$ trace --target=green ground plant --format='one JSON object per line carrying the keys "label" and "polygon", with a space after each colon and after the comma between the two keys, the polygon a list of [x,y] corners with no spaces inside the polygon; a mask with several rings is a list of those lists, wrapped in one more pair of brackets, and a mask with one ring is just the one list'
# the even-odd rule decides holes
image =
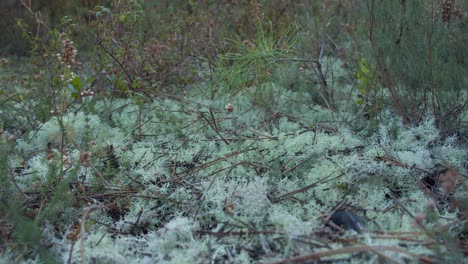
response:
{"label": "green ground plant", "polygon": [[450,134],[460,130],[461,122],[465,118],[467,97],[466,92],[467,82],[463,65],[466,60],[466,54],[463,50],[466,42],[466,35],[463,28],[467,18],[459,12],[467,7],[455,1],[370,1],[365,5],[366,15],[363,22],[368,26],[368,45],[364,46],[365,50],[364,55],[372,60],[376,74],[388,93],[390,101],[396,111],[407,124],[417,124],[428,114],[435,116],[438,127]]}
{"label": "green ground plant", "polygon": [[126,1],[87,1],[43,6],[23,1],[25,19],[16,22],[30,49],[26,58],[4,57],[0,63],[0,262],[47,263],[297,263],[320,261],[343,263],[463,262],[466,251],[467,198],[466,85],[463,45],[464,4],[457,1],[337,1],[246,1]]}

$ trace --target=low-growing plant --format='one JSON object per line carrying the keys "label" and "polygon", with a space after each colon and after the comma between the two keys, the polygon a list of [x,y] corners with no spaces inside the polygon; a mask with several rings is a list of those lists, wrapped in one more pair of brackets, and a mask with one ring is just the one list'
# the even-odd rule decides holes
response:
{"label": "low-growing plant", "polygon": [[[218,65],[214,68],[215,80],[212,94],[213,98],[221,87],[226,87],[225,91],[232,95],[248,91],[250,86],[260,88],[263,84],[284,78],[284,73],[285,65],[279,61],[285,59],[289,56],[292,48],[291,37],[290,31],[281,36],[275,36],[273,32],[273,28],[265,29],[259,26],[255,40],[245,40],[242,42],[233,42],[234,51],[220,55],[218,59]],[[256,91],[261,92],[261,88]]]}
{"label": "low-growing plant", "polygon": [[[22,1],[26,11],[39,26],[36,32],[27,20],[17,20],[32,50],[27,60],[1,59],[0,88],[0,261],[14,260],[35,263],[130,262],[192,263],[209,261],[224,263],[331,261],[441,262],[445,260],[462,261],[466,219],[466,147],[459,138],[446,136],[441,114],[451,109],[444,96],[457,100],[459,110],[462,92],[444,85],[439,91],[431,88],[444,78],[433,73],[428,58],[433,58],[433,71],[447,65],[459,72],[460,37],[427,45],[430,34],[435,39],[452,30],[458,34],[460,29],[445,5],[440,23],[419,14],[433,13],[434,1],[382,1],[382,7],[375,1],[336,0],[324,1],[247,0],[235,1],[156,1],[125,0],[121,1],[83,1],[94,6],[85,18],[83,8],[57,22],[57,15],[79,3],[50,7],[57,10],[56,15],[42,17],[28,1]],[[404,73],[390,62],[399,63],[406,68],[421,64],[422,74]],[[397,34],[399,43],[385,43],[385,34]],[[409,52],[412,46],[425,52],[421,59]],[[406,104],[412,97],[425,108]],[[453,46],[453,53],[436,50]],[[371,22],[365,29],[359,24],[367,19]],[[434,23],[430,28],[420,22]]]}
{"label": "low-growing plant", "polygon": [[459,130],[466,111],[467,95],[464,91],[467,86],[467,81],[464,70],[465,48],[466,37],[463,31],[466,20],[464,14],[466,6],[460,1],[445,0],[437,1],[420,0],[418,1],[368,1],[364,6],[366,11],[363,20],[368,26],[366,33],[368,37],[368,45],[363,46],[362,52],[375,67],[375,72],[380,84],[388,91],[390,101],[395,111],[403,120],[407,124],[416,124],[422,121],[427,114],[435,117],[437,126],[448,134],[452,134]]}

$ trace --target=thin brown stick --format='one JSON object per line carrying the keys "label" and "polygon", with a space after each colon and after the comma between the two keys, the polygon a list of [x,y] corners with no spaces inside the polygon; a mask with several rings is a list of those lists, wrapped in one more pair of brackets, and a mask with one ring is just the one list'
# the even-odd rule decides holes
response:
{"label": "thin brown stick", "polygon": [[428,61],[430,69],[431,89],[431,93],[433,109],[433,114],[436,120],[436,124],[439,128],[441,123],[442,122],[440,114],[440,107],[437,101],[436,97],[435,88],[435,84],[433,72],[433,40],[432,42],[433,36],[435,15],[434,6],[434,0],[432,0],[431,3],[431,28],[428,34]]}
{"label": "thin brown stick", "polygon": [[226,145],[229,145],[229,143],[220,133],[217,127],[215,119],[211,109],[210,108],[210,113],[212,120],[211,122],[202,111],[200,114],[207,122],[210,126],[215,132],[223,141]]}
{"label": "thin brown stick", "polygon": [[175,182],[179,181],[185,177],[188,172],[195,173],[215,164],[219,162],[225,161],[230,158],[241,154],[247,152],[258,149],[256,148],[251,148],[240,151],[237,151],[229,154],[225,156],[205,163],[177,174],[181,176],[177,177],[173,177],[173,178],[161,181],[161,183],[174,182]]}
{"label": "thin brown stick", "polygon": [[[402,119],[403,123],[406,125],[410,123],[410,120],[403,110],[394,85],[391,79],[391,77],[384,65],[382,55],[383,57],[383,50],[378,48],[378,54],[376,58],[377,64],[376,63],[377,69],[384,82],[386,87],[390,93],[391,100],[394,107],[397,113]],[[367,6],[370,17],[371,17],[369,25],[369,30],[368,37],[372,48],[375,49],[374,37],[373,35],[375,24],[376,24],[375,19],[375,13],[374,6],[376,1],[372,0],[371,3],[367,2]]]}
{"label": "thin brown stick", "polygon": [[304,263],[313,260],[319,260],[324,257],[332,256],[340,254],[348,254],[361,252],[374,251],[388,251],[400,253],[412,256],[418,258],[421,262],[428,263],[433,263],[437,262],[434,259],[424,256],[419,255],[396,247],[384,246],[370,246],[364,245],[366,246],[360,246],[348,247],[318,252],[310,254],[292,258],[287,259],[275,262],[272,264],[281,264]]}
{"label": "thin brown stick", "polygon": [[334,180],[343,176],[344,174],[345,173],[341,173],[341,174],[333,178],[329,179],[327,179],[331,177],[331,175],[328,176],[323,179],[317,181],[311,184],[296,190],[279,196],[272,199],[272,202],[277,202],[283,199],[302,192],[307,191],[307,190],[316,186],[322,183],[326,183],[326,182]]}

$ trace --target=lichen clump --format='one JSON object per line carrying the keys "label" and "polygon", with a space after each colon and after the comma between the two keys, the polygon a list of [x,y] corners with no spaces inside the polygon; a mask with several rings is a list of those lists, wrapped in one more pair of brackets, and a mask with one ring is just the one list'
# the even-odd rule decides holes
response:
{"label": "lichen clump", "polygon": [[[83,256],[86,262],[115,263],[204,263],[208,260],[233,263],[270,262],[298,254],[323,250],[301,241],[314,238],[322,231],[334,235],[338,231],[327,225],[327,218],[337,205],[344,202],[366,223],[361,236],[351,229],[346,232],[365,245],[399,246],[397,242],[375,236],[375,232],[409,232],[423,239],[425,231],[448,225],[450,236],[460,235],[461,226],[456,223],[460,207],[452,207],[456,200],[463,201],[463,179],[458,179],[452,193],[440,196],[440,186],[435,183],[425,191],[419,185],[430,179],[435,182],[446,166],[452,166],[460,175],[467,173],[465,149],[455,143],[454,138],[441,139],[431,117],[417,127],[407,128],[391,116],[373,135],[364,137],[346,127],[337,127],[327,121],[327,111],[317,106],[313,114],[307,106],[294,108],[295,116],[315,122],[315,126],[305,127],[285,114],[277,117],[267,128],[259,120],[268,116],[267,112],[261,114],[242,110],[250,107],[248,98],[239,97],[234,111],[224,111],[223,102],[194,96],[196,103],[182,108],[179,102],[165,100],[146,105],[140,117],[136,107],[119,107],[128,103],[124,100],[113,102],[115,109],[110,119],[94,114],[80,112],[63,116],[64,133],[55,117],[17,143],[18,156],[11,159],[25,158],[26,168],[16,176],[21,189],[25,190],[39,184],[49,184],[51,164],[59,162],[64,168],[64,175],[71,186],[82,186],[70,190],[79,197],[95,197],[83,203],[76,199],[82,211],[90,210],[86,218],[80,212],[75,219],[70,219],[58,233],[52,227],[43,229],[43,236],[51,242],[51,252],[64,261],[79,262]],[[215,130],[205,121],[193,122],[210,111],[219,119]],[[428,255],[429,249],[419,246],[410,246],[409,252]],[[292,91],[282,92],[279,102],[295,95]],[[404,260],[408,255],[392,252],[391,258]],[[70,238],[76,224],[81,228],[74,240]],[[280,103],[278,112],[287,113],[289,106]],[[331,248],[339,248],[344,244],[328,241]],[[68,163],[59,160],[66,148]],[[55,153],[56,159],[47,158],[47,153]],[[370,260],[373,255],[363,255],[362,259]]]}

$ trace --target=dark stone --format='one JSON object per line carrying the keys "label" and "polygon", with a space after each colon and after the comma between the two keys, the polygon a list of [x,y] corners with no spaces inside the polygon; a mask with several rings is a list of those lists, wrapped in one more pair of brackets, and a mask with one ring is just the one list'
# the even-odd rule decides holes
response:
{"label": "dark stone", "polygon": [[354,230],[358,232],[362,232],[364,230],[365,222],[363,218],[356,214],[352,212],[345,210],[340,210],[336,212],[330,217],[330,221],[346,230]]}

